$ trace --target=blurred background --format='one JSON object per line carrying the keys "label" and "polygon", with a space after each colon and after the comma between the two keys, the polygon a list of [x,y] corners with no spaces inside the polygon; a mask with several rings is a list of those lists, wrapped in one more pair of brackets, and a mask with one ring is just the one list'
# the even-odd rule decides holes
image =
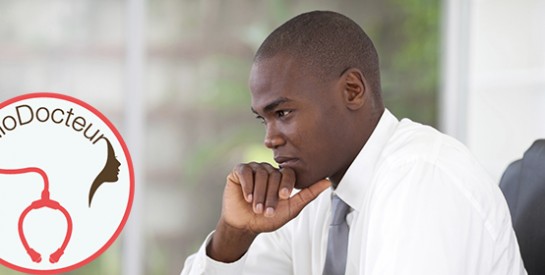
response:
{"label": "blurred background", "polygon": [[[359,23],[374,41],[380,56],[385,104],[395,115],[432,125],[465,142],[497,182],[509,162],[519,158],[535,139],[545,137],[545,0],[378,0],[350,1],[300,0],[296,1],[214,0],[122,0],[0,0],[0,102],[27,92],[46,91],[59,92],[82,99],[104,113],[121,132],[131,151],[135,166],[137,191],[131,216],[121,236],[111,248],[94,262],[69,274],[79,275],[94,274],[179,274],[186,257],[197,250],[218,219],[225,176],[239,162],[254,160],[271,161],[271,155],[262,145],[264,130],[251,113],[247,79],[254,52],[268,33],[285,21],[305,11],[324,9],[341,12]],[[0,266],[0,274],[21,274]]]}

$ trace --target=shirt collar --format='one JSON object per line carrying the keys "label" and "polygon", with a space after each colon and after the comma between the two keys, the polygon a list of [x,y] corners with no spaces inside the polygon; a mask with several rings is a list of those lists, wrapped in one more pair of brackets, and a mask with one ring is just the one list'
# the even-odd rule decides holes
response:
{"label": "shirt collar", "polygon": [[375,166],[385,145],[395,130],[399,122],[397,118],[387,109],[385,109],[376,127],[370,137],[347,170],[335,191],[336,194],[353,209],[360,211],[366,194],[375,171]]}

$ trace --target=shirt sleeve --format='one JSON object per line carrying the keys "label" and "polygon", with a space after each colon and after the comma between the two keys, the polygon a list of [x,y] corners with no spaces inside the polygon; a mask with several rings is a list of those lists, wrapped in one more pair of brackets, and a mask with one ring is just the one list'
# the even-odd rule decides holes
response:
{"label": "shirt sleeve", "polygon": [[185,262],[181,275],[199,275],[203,274],[210,275],[228,275],[232,274],[235,275],[241,274],[247,257],[247,253],[237,261],[232,263],[225,263],[217,261],[211,258],[206,255],[206,248],[213,236],[214,232],[211,232],[207,237],[204,242],[199,249],[198,252],[188,257]]}
{"label": "shirt sleeve", "polygon": [[282,275],[286,275],[293,274],[293,269],[291,259],[289,252],[290,248],[289,242],[286,241],[286,235],[287,225],[282,228],[274,232],[260,234],[254,241],[248,251],[242,258],[235,262],[231,263],[225,263],[216,261],[206,255],[206,247],[211,240],[213,232],[208,236],[198,251],[186,259],[181,275],[241,275],[259,274]]}

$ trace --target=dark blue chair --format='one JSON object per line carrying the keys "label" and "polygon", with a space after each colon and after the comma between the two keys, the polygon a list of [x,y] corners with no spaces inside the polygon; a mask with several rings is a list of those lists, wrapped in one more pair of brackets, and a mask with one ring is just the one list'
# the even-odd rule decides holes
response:
{"label": "dark blue chair", "polygon": [[529,275],[545,275],[545,139],[541,139],[534,142],[532,146],[525,152],[523,158],[512,163],[508,166],[501,179],[500,183],[500,187],[506,198],[512,218],[513,226],[520,248],[523,261],[526,269]]}

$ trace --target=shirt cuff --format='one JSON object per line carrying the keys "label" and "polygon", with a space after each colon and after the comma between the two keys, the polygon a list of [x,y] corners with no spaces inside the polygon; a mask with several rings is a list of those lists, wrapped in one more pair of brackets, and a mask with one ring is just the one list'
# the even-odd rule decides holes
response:
{"label": "shirt cuff", "polygon": [[186,261],[184,269],[181,274],[195,275],[199,274],[214,275],[227,275],[231,274],[235,275],[239,275],[243,273],[244,266],[248,253],[246,253],[238,260],[234,262],[230,263],[226,263],[217,261],[209,257],[206,253],[206,248],[212,238],[214,231],[208,235],[203,244],[199,249],[197,253],[190,256]]}

